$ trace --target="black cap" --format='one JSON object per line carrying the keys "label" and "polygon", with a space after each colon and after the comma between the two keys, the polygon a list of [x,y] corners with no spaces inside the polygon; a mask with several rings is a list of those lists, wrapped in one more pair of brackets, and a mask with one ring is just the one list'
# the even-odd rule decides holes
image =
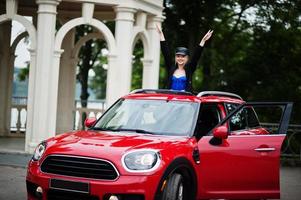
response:
{"label": "black cap", "polygon": [[177,47],[175,53],[177,55],[185,55],[183,56],[189,55],[189,50],[185,47]]}

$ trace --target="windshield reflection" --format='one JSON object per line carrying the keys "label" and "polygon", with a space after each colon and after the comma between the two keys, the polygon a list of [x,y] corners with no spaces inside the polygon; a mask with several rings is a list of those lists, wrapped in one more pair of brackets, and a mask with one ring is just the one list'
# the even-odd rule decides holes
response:
{"label": "windshield reflection", "polygon": [[167,135],[184,136],[191,136],[194,128],[198,112],[198,103],[192,102],[169,101],[161,100],[149,100],[127,99],[122,99],[114,105],[111,109],[106,112],[92,129],[96,130],[119,131],[135,132],[145,134]]}

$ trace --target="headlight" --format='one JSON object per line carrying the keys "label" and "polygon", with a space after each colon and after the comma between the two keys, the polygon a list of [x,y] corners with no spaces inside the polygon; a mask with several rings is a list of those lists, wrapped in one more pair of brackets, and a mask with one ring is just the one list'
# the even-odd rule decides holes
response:
{"label": "headlight", "polygon": [[46,147],[46,142],[41,142],[37,147],[34,152],[32,159],[35,161],[37,161],[41,158],[45,151]]}
{"label": "headlight", "polygon": [[138,150],[127,153],[123,156],[122,161],[123,164],[126,170],[132,172],[144,172],[151,171],[155,169],[159,166],[160,162],[160,156],[158,152],[153,150]]}

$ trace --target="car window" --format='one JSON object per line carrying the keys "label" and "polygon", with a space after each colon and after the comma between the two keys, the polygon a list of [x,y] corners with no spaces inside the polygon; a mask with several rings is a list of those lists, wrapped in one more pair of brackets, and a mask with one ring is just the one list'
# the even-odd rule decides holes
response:
{"label": "car window", "polygon": [[140,132],[142,130],[153,134],[176,135],[192,135],[195,125],[199,107],[199,104],[194,102],[168,101],[158,100],[124,99],[115,104],[112,108],[105,113],[97,123],[94,128],[116,131],[129,130],[136,130]]}
{"label": "car window", "polygon": [[[257,116],[253,108],[251,107],[245,107],[237,113],[232,117],[230,118],[229,122],[230,130],[232,131],[243,130],[253,128],[260,126]],[[237,108],[238,104],[226,104],[226,109],[228,113],[230,113]]]}
{"label": "car window", "polygon": [[199,138],[203,136],[208,135],[213,128],[221,121],[221,117],[219,108],[218,108],[217,104],[214,104],[202,103],[200,109],[199,115],[197,123],[196,132],[196,136]]}

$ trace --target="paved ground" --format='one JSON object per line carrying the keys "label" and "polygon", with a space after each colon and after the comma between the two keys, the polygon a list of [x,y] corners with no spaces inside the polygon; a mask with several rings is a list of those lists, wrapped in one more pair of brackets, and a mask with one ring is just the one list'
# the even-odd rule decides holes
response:
{"label": "paved ground", "polygon": [[[0,165],[0,200],[22,200],[26,199],[26,188],[25,184],[26,168],[22,167]],[[301,167],[281,167],[281,200],[301,200]]]}
{"label": "paved ground", "polygon": [[280,179],[281,185],[281,199],[288,200],[300,200],[301,198],[301,168],[299,167],[293,167],[295,168],[289,167],[282,167],[281,170],[281,175]]}
{"label": "paved ground", "polygon": [[20,153],[24,152],[25,146],[25,139],[23,138],[13,138],[7,137],[9,138],[1,137],[0,138],[0,152],[20,152]]}
{"label": "paved ground", "polygon": [[26,200],[26,183],[25,185],[26,169],[24,168],[18,167],[4,166],[0,166],[0,200]]}

